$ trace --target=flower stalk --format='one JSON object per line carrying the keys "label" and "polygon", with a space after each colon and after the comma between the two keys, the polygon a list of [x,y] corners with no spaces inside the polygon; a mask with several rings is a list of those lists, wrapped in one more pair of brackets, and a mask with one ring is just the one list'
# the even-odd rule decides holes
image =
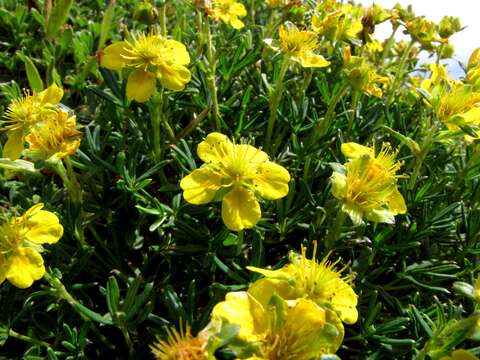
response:
{"label": "flower stalk", "polygon": [[270,150],[272,143],[272,137],[275,124],[277,116],[277,110],[283,96],[284,80],[289,64],[289,58],[285,56],[282,61],[279,74],[270,97],[269,104],[269,108],[270,114],[268,120],[267,126],[267,130],[265,142],[265,149]]}
{"label": "flower stalk", "polygon": [[219,110],[218,100],[217,96],[216,75],[216,56],[215,49],[213,45],[211,29],[210,20],[206,15],[203,29],[207,40],[207,49],[208,71],[207,79],[208,85],[209,90],[212,103],[212,116],[214,123],[215,129],[221,132],[222,126]]}

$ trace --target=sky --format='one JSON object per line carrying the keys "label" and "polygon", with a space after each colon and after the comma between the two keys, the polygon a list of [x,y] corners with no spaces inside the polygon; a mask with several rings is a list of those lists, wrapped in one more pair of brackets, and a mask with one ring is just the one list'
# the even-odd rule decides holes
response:
{"label": "sky", "polygon": [[[455,54],[454,59],[464,62],[467,62],[470,55],[473,50],[480,46],[480,0],[374,0],[356,0],[360,3],[366,6],[370,5],[374,2],[384,7],[391,8],[398,2],[405,7],[411,4],[416,15],[424,15],[429,20],[439,22],[443,16],[447,15],[458,17],[462,25],[465,29],[449,38],[451,42],[455,47]],[[391,26],[388,24],[383,24],[377,27],[375,35],[378,39],[383,39],[387,37],[391,34]],[[454,60],[447,69],[455,76],[459,76],[463,73]]]}

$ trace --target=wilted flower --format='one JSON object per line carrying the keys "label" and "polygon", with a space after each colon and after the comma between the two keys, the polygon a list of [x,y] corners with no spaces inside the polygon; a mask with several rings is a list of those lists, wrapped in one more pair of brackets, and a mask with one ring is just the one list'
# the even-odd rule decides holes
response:
{"label": "wilted flower", "polygon": [[183,195],[186,201],[193,204],[205,204],[215,200],[222,200],[222,217],[225,224],[229,229],[236,231],[254,227],[261,217],[261,211],[256,195],[269,200],[279,199],[287,195],[289,189],[288,184],[291,177],[285,168],[269,160],[268,155],[264,152],[250,145],[244,144],[234,144],[224,135],[216,132],[210,134],[198,145],[197,154],[205,163],[201,168],[195,170],[181,180],[180,185],[184,192]]}
{"label": "wilted flower", "polygon": [[316,259],[316,241],[312,258],[307,260],[305,247],[302,247],[302,254],[290,253],[290,263],[277,270],[270,270],[253,267],[246,267],[265,276],[251,285],[248,292],[262,304],[266,305],[274,293],[288,300],[299,298],[305,298],[311,300],[323,308],[332,309],[344,323],[353,324],[358,320],[357,303],[357,296],[351,286],[352,275],[342,276],[347,267],[338,270],[334,269],[340,259],[333,262],[328,262],[328,256],[318,263]]}
{"label": "wilted flower", "polygon": [[213,12],[213,16],[217,19],[219,19],[225,23],[230,24],[233,28],[238,29],[243,28],[244,24],[239,18],[244,17],[248,14],[243,4],[240,3],[233,0],[213,0],[213,6],[214,4]]}
{"label": "wilted flower", "polygon": [[286,301],[274,294],[268,304],[264,305],[257,301],[253,296],[246,292],[231,292],[226,295],[226,299],[215,306],[212,312],[212,320],[235,325],[239,327],[238,340],[252,344],[253,354],[247,359],[268,360],[286,359],[309,360],[325,354],[332,354],[336,352],[340,345],[344,335],[342,323],[338,321],[334,313],[321,307],[312,301],[303,298]]}
{"label": "wilted flower", "polygon": [[201,333],[194,337],[191,333],[190,328],[187,326],[186,330],[180,329],[179,333],[175,328],[167,329],[167,340],[162,340],[158,339],[155,343],[150,346],[153,354],[157,360],[208,360],[208,355],[206,350],[208,339],[207,333]]}
{"label": "wilted flower", "polygon": [[332,193],[342,204],[342,210],[347,213],[355,224],[361,224],[364,218],[371,221],[394,224],[394,215],[405,213],[407,209],[403,197],[397,187],[397,179],[403,175],[396,175],[402,164],[395,160],[396,154],[389,144],[383,144],[379,153],[375,156],[375,149],[354,143],[346,143],[341,146],[342,153],[349,159],[345,165],[336,164],[331,178],[332,186]]}
{"label": "wilted flower", "polygon": [[81,142],[82,133],[76,129],[76,117],[63,110],[59,110],[42,122],[32,127],[29,134],[27,135],[26,140],[29,146],[25,154],[35,160],[41,160],[56,161],[61,159],[76,152]]}
{"label": "wilted flower", "polygon": [[31,127],[52,114],[54,114],[60,101],[63,96],[63,90],[53,83],[50,87],[39,93],[32,93],[26,92],[23,97],[12,101],[8,107],[5,114],[4,128],[8,133],[8,139],[3,149],[3,157],[9,158],[14,160],[19,158],[24,148],[24,137]]}
{"label": "wilted flower", "polygon": [[191,61],[185,45],[177,41],[165,38],[159,35],[152,35],[138,34],[137,36],[133,36],[131,41],[126,40],[115,43],[106,47],[101,58],[101,65],[106,68],[114,70],[119,70],[126,67],[132,69],[127,81],[126,93],[129,100],[135,100],[139,102],[145,102],[152,96],[156,88],[156,80],[158,79],[165,88],[175,91],[183,90],[185,86],[190,80],[191,76],[190,72],[186,66]]}
{"label": "wilted flower", "polygon": [[292,22],[287,22],[279,28],[279,42],[271,39],[265,39],[265,42],[274,50],[279,51],[292,60],[300,63],[302,67],[325,67],[330,64],[324,57],[314,53],[318,48],[317,36],[313,31],[299,30]]}
{"label": "wilted flower", "polygon": [[344,70],[350,85],[357,90],[376,97],[381,97],[383,93],[382,89],[378,86],[379,84],[385,86],[389,84],[389,78],[378,74],[373,64],[370,63],[367,58],[352,56],[351,57],[350,48],[346,48],[344,52]]}
{"label": "wilted flower", "polygon": [[42,278],[45,273],[45,269],[43,259],[39,252],[42,250],[42,244],[52,244],[57,242],[63,235],[63,228],[56,215],[46,210],[42,210],[44,204],[36,204],[19,217],[14,217],[0,226],[0,284],[6,279],[15,286],[19,288],[26,288],[31,286],[34,281]]}

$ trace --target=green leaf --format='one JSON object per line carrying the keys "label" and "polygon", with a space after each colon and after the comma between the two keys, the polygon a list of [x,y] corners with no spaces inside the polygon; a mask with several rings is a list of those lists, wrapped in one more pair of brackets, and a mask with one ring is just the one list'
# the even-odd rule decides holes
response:
{"label": "green leaf", "polygon": [[103,17],[100,30],[100,36],[99,40],[98,47],[99,50],[103,48],[107,39],[108,39],[112,23],[114,18],[116,2],[115,0],[110,0],[110,2],[108,6],[103,15]]}
{"label": "green leaf", "polygon": [[28,81],[30,87],[33,91],[38,93],[44,89],[44,85],[41,77],[35,65],[31,59],[29,57],[22,54],[18,54],[24,63]]}
{"label": "green leaf", "polygon": [[68,18],[69,12],[73,4],[73,0],[58,0],[53,7],[49,16],[46,23],[46,37],[52,40],[57,38],[61,27],[65,24]]}

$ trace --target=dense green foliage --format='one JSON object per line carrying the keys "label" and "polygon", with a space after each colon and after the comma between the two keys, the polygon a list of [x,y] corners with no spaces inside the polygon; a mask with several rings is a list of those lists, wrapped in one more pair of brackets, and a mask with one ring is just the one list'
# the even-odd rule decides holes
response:
{"label": "dense green foliage", "polygon": [[[157,336],[165,336],[165,325],[191,324],[194,333],[207,325],[212,307],[229,291],[244,289],[259,276],[245,270],[246,265],[278,267],[286,262],[289,250],[299,251],[301,243],[311,251],[313,239],[319,242],[319,255],[325,255],[323,241],[340,224],[331,257],[340,258],[355,273],[354,288],[359,297],[359,322],[346,327],[345,340],[337,355],[344,359],[410,359],[419,353],[435,332],[451,319],[465,318],[475,309],[472,301],[455,292],[453,284],[459,280],[473,285],[478,263],[480,221],[479,150],[477,143],[467,144],[461,138],[429,144],[428,152],[414,154],[400,134],[421,145],[428,134],[440,131],[433,112],[411,82],[409,72],[418,67],[418,57],[407,57],[404,71],[399,70],[399,60],[394,53],[382,70],[396,80],[379,98],[348,89],[337,104],[332,125],[317,139],[311,135],[345,82],[341,46],[322,53],[332,64],[326,69],[312,69],[293,66],[287,71],[269,155],[291,173],[290,193],[282,200],[262,201],[262,218],[256,227],[239,235],[223,226],[219,203],[198,206],[185,203],[178,181],[202,163],[196,155],[196,145],[216,127],[210,110],[211,98],[205,36],[197,31],[195,8],[187,1],[167,0],[166,14],[168,34],[188,47],[192,77],[184,91],[166,93],[161,111],[177,135],[175,143],[161,127],[161,155],[153,152],[151,109],[147,103],[128,102],[125,95],[126,78],[119,72],[99,67],[97,60],[104,45],[125,38],[127,33],[148,28],[132,16],[137,0],[118,0],[111,7],[103,0],[73,2],[65,25],[45,31],[44,1],[0,0],[0,113],[26,88],[41,88],[55,81],[66,90],[62,103],[73,110],[84,136],[79,150],[70,159],[83,191],[82,209],[72,205],[58,175],[36,163],[38,171],[4,175],[0,182],[0,198],[3,214],[20,214],[38,201],[57,214],[66,231],[61,241],[42,254],[53,281],[39,280],[30,288],[18,289],[4,281],[0,289],[0,353],[5,358],[44,359],[127,358],[130,350],[134,358],[151,357],[149,346]],[[265,28],[271,13],[260,0],[244,3],[249,12],[240,31],[212,20],[212,30],[217,59],[216,80],[223,133],[237,140],[263,147],[269,112],[269,100],[281,67],[281,57],[263,44]],[[404,161],[402,172],[411,176],[398,182],[409,212],[397,216],[395,225],[367,223],[356,227],[347,218],[343,224],[335,223],[339,212],[338,202],[330,193],[331,162],[345,163],[339,146],[348,141],[366,144],[389,142],[400,151],[397,158]],[[277,14],[279,24],[282,17],[302,23],[301,13],[285,12]],[[70,304],[53,284],[58,277],[72,298]],[[80,244],[75,234],[83,230],[86,244]]]}

